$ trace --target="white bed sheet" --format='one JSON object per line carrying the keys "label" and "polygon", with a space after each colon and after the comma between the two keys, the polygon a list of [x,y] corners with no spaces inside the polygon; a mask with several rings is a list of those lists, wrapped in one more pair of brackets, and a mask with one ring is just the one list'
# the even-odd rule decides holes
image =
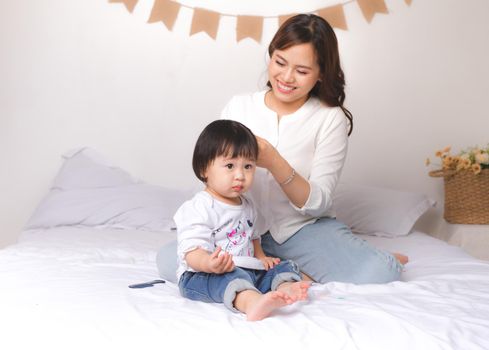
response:
{"label": "white bed sheet", "polygon": [[363,237],[375,245],[388,250],[402,252],[410,256],[410,262],[406,265],[402,281],[381,285],[356,285],[341,283],[315,284],[311,287],[310,300],[285,307],[263,321],[247,323],[243,315],[231,313],[223,305],[189,301],[180,296],[176,285],[169,283],[143,289],[129,289],[127,285],[159,278],[154,260],[158,247],[175,236],[174,232],[160,233],[141,231],[62,227],[53,229],[24,231],[18,244],[0,250],[0,349],[77,349],[98,348],[111,349],[172,348],[263,349],[464,349],[489,349],[489,263],[471,258],[461,250],[420,232],[397,238]]}

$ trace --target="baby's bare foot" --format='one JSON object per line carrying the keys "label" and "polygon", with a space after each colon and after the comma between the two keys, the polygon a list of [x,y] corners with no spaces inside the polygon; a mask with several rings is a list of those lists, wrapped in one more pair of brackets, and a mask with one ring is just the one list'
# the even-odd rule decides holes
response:
{"label": "baby's bare foot", "polygon": [[252,304],[246,311],[248,321],[254,321],[261,320],[267,317],[274,310],[293,303],[294,301],[286,294],[280,291],[272,291],[267,293],[260,296],[255,303]]}
{"label": "baby's bare foot", "polygon": [[306,281],[300,281],[298,282],[285,282],[279,285],[278,289],[277,290],[285,293],[291,297],[294,301],[301,300],[306,300],[308,295],[308,290],[311,285],[311,283]]}

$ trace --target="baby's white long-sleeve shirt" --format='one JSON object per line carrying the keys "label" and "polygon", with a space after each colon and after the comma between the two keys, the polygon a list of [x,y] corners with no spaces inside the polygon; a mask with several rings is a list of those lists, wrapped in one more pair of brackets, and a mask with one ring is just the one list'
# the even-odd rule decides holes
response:
{"label": "baby's white long-sleeve shirt", "polygon": [[245,196],[241,196],[242,201],[241,205],[230,205],[215,199],[208,192],[200,191],[192,199],[182,204],[173,217],[177,227],[177,238],[178,242],[177,253],[178,258],[177,281],[185,271],[195,271],[185,262],[185,254],[195,249],[201,248],[211,253],[220,245],[223,252],[227,252],[233,255],[233,260],[236,266],[249,267],[259,269],[263,267],[260,261],[254,257],[253,240],[260,237],[254,227],[256,212],[250,199]]}

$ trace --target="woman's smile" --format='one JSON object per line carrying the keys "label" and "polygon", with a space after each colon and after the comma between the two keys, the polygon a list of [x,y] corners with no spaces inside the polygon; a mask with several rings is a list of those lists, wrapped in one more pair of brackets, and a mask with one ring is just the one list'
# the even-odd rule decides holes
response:
{"label": "woman's smile", "polygon": [[296,88],[296,87],[288,85],[284,83],[283,83],[279,80],[277,80],[277,90],[282,93],[287,94],[288,94],[295,90]]}

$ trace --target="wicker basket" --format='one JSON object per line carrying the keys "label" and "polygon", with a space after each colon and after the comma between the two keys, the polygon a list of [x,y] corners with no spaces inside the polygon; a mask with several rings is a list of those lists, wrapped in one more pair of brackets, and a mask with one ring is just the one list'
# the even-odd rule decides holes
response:
{"label": "wicker basket", "polygon": [[444,217],[447,222],[455,224],[489,224],[489,169],[482,169],[481,173],[476,175],[470,170],[453,171],[447,170],[438,170],[432,171],[428,174],[433,177],[444,177],[445,202],[444,207]]}

